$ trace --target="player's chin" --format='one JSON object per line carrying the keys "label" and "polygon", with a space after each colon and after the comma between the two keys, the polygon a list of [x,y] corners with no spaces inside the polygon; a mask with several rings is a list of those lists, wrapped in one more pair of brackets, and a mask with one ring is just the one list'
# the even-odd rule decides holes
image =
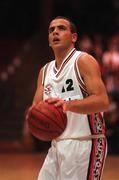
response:
{"label": "player's chin", "polygon": [[52,43],[52,47],[51,45],[52,49],[56,50],[54,49],[58,49],[62,46],[61,45],[60,43],[54,43],[53,45]]}

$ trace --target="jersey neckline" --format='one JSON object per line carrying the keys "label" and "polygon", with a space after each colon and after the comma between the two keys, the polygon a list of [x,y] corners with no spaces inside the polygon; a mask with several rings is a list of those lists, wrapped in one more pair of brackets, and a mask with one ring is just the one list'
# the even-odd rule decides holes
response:
{"label": "jersey neckline", "polygon": [[[54,63],[54,67],[53,70],[56,75],[57,78],[61,72],[64,68],[67,63],[72,57],[75,53],[77,51],[75,50],[77,49],[73,48],[66,57],[61,64],[60,68],[58,70],[55,65]],[[56,63],[56,60],[55,61]]]}

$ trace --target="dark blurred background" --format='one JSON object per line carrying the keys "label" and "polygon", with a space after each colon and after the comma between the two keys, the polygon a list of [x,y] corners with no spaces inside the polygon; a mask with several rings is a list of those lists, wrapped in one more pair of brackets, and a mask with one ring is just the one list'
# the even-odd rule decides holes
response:
{"label": "dark blurred background", "polygon": [[108,150],[110,154],[119,154],[119,76],[119,4],[119,0],[107,0],[103,1],[87,0],[77,0],[73,1],[69,0],[34,0],[29,1],[1,0],[0,3],[0,151],[34,151],[32,150],[38,151],[46,149],[50,146],[50,142],[46,143],[46,142],[39,141],[30,135],[28,129],[27,125],[25,122],[25,114],[32,101],[36,88],[39,69],[48,61],[53,57],[48,45],[47,38],[47,31],[50,20],[54,17],[58,15],[66,16],[72,19],[78,28],[79,38],[79,45],[80,49],[93,55],[99,63],[102,71],[102,76],[108,92],[111,102],[109,110],[104,115],[106,120],[108,144]]}

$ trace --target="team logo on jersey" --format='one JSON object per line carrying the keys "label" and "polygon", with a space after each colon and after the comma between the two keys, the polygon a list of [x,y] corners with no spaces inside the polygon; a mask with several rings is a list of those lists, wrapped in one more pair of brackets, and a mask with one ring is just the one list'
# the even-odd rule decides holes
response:
{"label": "team logo on jersey", "polygon": [[48,96],[51,94],[52,90],[52,88],[53,88],[51,84],[47,84],[44,89],[45,94]]}

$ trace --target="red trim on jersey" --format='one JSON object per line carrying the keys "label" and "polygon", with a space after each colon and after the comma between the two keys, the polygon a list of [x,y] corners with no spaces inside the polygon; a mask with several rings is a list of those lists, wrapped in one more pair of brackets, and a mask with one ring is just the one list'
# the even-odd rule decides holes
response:
{"label": "red trim on jersey", "polygon": [[74,69],[75,71],[76,77],[80,85],[83,90],[83,91],[87,93],[87,90],[85,85],[82,81],[79,75],[79,74],[76,63],[78,61],[75,61]]}
{"label": "red trim on jersey", "polygon": [[107,139],[105,139],[104,143],[105,141],[103,152],[104,152],[102,165],[101,168],[100,175],[100,179],[101,179],[104,167],[106,157],[107,153]]}
{"label": "red trim on jersey", "polygon": [[105,123],[102,115],[99,111],[99,113],[95,113],[88,115],[88,118],[91,131],[92,134],[105,134]]}
{"label": "red trim on jersey", "polygon": [[[58,72],[57,71],[56,77],[58,77],[64,68],[65,66],[75,53],[76,51],[76,49],[74,49],[71,53],[65,60],[61,65],[61,67]],[[54,72],[56,72],[56,69],[54,67]]]}
{"label": "red trim on jersey", "polygon": [[[100,180],[101,178],[102,173],[105,161],[107,149],[107,142],[106,138],[96,138],[98,139],[93,139],[92,142],[92,149],[90,157],[89,167],[88,169],[87,180],[91,180],[95,179]],[[95,113],[90,115],[88,115],[89,124],[90,128],[92,134],[105,134],[105,123],[102,115],[99,111],[99,113]]]}
{"label": "red trim on jersey", "polygon": [[89,96],[88,92],[84,90],[80,84],[79,83],[79,87],[81,91],[84,98],[88,96]]}
{"label": "red trim on jersey", "polygon": [[104,165],[106,156],[107,148],[107,142],[105,138],[100,138],[98,139],[93,139],[92,142],[92,150],[91,152],[89,165],[88,169],[87,180],[93,180],[95,179],[100,180],[102,175]]}
{"label": "red trim on jersey", "polygon": [[92,140],[92,148],[91,152],[89,165],[88,170],[87,180],[93,180],[93,175],[92,177],[94,165],[96,152],[96,145],[95,141]]}
{"label": "red trim on jersey", "polygon": [[54,66],[53,70],[56,75],[57,71],[55,67]]}
{"label": "red trim on jersey", "polygon": [[45,65],[47,66],[44,66],[44,71],[43,75],[42,84],[44,87],[45,78],[49,64],[50,64],[50,62]]}

